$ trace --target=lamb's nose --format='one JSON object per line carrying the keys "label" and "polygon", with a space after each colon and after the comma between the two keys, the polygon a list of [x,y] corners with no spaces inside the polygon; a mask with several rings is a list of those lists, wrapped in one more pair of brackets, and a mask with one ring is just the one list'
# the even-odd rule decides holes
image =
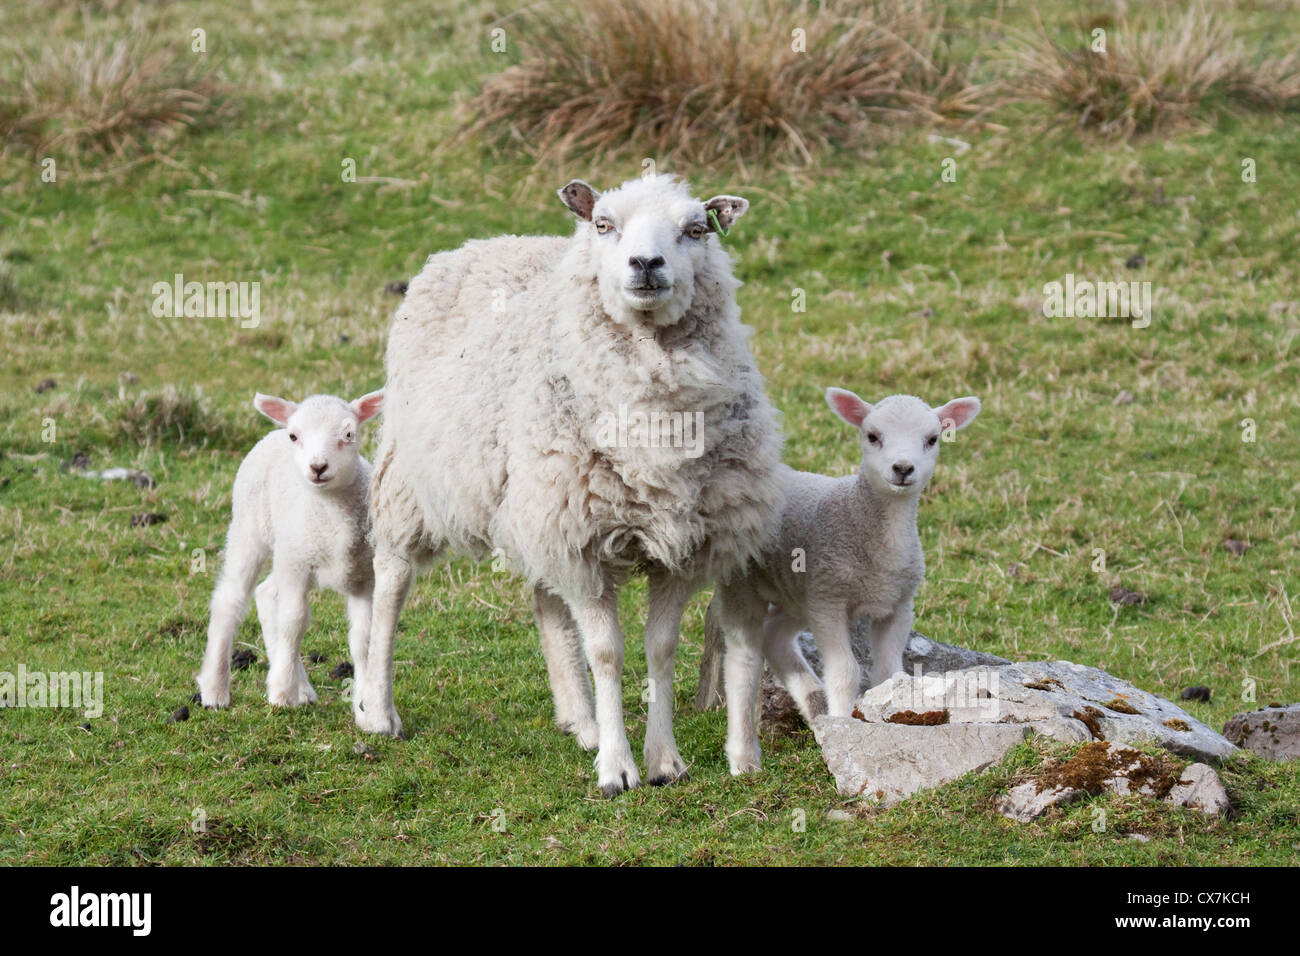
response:
{"label": "lamb's nose", "polygon": [[661,267],[665,265],[665,259],[661,256],[657,256],[653,258],[648,258],[640,256],[634,256],[629,258],[629,264],[634,267],[642,271],[647,272]]}
{"label": "lamb's nose", "polygon": [[900,479],[906,479],[914,472],[915,468],[911,463],[894,463],[892,468],[895,475]]}
{"label": "lamb's nose", "polygon": [[328,466],[327,464],[316,464],[314,463],[309,466],[317,478],[321,477],[326,470]]}

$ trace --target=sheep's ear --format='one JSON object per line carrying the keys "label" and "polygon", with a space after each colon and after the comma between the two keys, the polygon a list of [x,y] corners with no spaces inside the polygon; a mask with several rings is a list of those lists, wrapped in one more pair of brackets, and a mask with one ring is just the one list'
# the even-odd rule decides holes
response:
{"label": "sheep's ear", "polygon": [[580,219],[590,223],[594,207],[601,194],[586,182],[576,179],[571,181],[557,192],[565,206]]}
{"label": "sheep's ear", "polygon": [[826,400],[832,410],[843,420],[856,428],[860,428],[863,421],[872,410],[872,406],[850,391],[832,387],[826,390]]}
{"label": "sheep's ear", "polygon": [[261,393],[256,393],[253,404],[256,409],[267,417],[281,425],[285,425],[299,406],[295,403],[278,397],[265,395]]}
{"label": "sheep's ear", "polygon": [[745,198],[728,195],[720,195],[707,200],[704,205],[709,224],[709,230],[716,232],[712,218],[707,215],[710,210],[716,214],[718,224],[722,230],[728,230],[749,209],[749,202]]}
{"label": "sheep's ear", "polygon": [[952,400],[945,405],[934,409],[944,430],[952,429],[957,430],[963,428],[973,420],[981,409],[980,399],[972,396],[968,396]]}
{"label": "sheep's ear", "polygon": [[382,410],[384,399],[384,392],[382,389],[367,394],[351,402],[350,407],[358,419],[358,425],[372,418]]}

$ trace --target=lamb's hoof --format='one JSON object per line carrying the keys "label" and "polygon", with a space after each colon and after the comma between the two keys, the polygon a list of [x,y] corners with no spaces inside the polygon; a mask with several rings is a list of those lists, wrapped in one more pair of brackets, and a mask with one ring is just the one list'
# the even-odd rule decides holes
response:
{"label": "lamb's hoof", "polygon": [[314,703],[318,700],[318,696],[310,684],[299,684],[272,691],[268,689],[268,700],[272,705],[293,708]]}
{"label": "lamb's hoof", "polygon": [[199,701],[206,709],[223,709],[230,705],[231,697],[228,683],[224,688],[219,688],[208,685],[200,684]]}
{"label": "lamb's hoof", "polygon": [[629,784],[628,775],[625,773],[621,775],[621,781],[603,784],[601,788],[603,796],[607,799],[614,799],[624,792],[633,788],[636,784]]}
{"label": "lamb's hoof", "polygon": [[684,783],[690,781],[689,772],[684,769],[674,775],[666,774],[662,774],[651,777],[647,782],[650,786],[659,787],[670,785],[676,783]]}
{"label": "lamb's hoof", "polygon": [[625,791],[633,789],[640,785],[641,779],[635,763],[625,744],[618,753],[612,754],[602,753],[597,756],[596,762],[599,783],[605,797],[612,798]]}
{"label": "lamb's hoof", "polygon": [[659,787],[679,782],[686,782],[690,780],[687,766],[674,749],[672,753],[656,759],[650,754],[646,754],[647,780],[648,785]]}
{"label": "lamb's hoof", "polygon": [[401,740],[405,739],[402,723],[395,710],[391,708],[385,715],[379,707],[368,711],[364,705],[359,703],[355,711],[356,725],[362,732],[389,736]]}
{"label": "lamb's hoof", "polygon": [[740,776],[751,773],[758,772],[761,768],[761,752],[756,746],[753,751],[733,757],[729,755],[729,763],[731,776]]}

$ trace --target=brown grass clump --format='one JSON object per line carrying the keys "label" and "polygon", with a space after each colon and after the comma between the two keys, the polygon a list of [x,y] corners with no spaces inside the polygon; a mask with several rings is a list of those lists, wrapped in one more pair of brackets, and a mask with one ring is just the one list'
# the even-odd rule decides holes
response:
{"label": "brown grass clump", "polygon": [[1105,52],[1093,50],[1093,23],[1077,25],[1077,42],[1068,46],[1051,39],[1041,22],[1034,34],[1017,34],[1003,56],[1009,63],[1008,100],[1026,102],[1049,108],[1056,124],[1070,123],[1103,138],[1125,140],[1141,135],[1163,133],[1203,118],[1212,107],[1239,104],[1258,109],[1292,110],[1300,107],[1300,58],[1294,54],[1256,64],[1245,55],[1230,24],[1217,19],[1200,3],[1181,9],[1160,5],[1131,14],[1122,6],[1113,21],[1103,27]]}
{"label": "brown grass clump", "polygon": [[146,27],[137,23],[120,39],[92,39],[49,47],[35,55],[11,45],[4,53],[12,71],[0,88],[0,139],[28,146],[38,153],[57,151],[74,156],[84,151],[122,156],[148,153],[183,129],[192,125],[212,107],[219,87],[209,73],[207,55],[192,53],[185,44],[162,45]]}
{"label": "brown grass clump", "polygon": [[634,147],[660,159],[701,163],[727,159],[809,163],[815,153],[831,145],[851,146],[872,141],[893,124],[969,116],[977,112],[980,90],[968,84],[964,70],[946,62],[943,16],[929,0],[826,0],[818,4],[772,0],[568,0],[534,6],[499,22],[522,59],[490,78],[467,106],[464,133],[519,145],[537,159],[560,161],[574,154],[619,152]]}

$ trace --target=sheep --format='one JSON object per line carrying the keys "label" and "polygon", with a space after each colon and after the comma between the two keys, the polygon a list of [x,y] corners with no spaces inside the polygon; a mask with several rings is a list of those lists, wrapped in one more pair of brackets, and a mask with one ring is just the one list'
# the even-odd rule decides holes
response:
{"label": "sheep", "polygon": [[222,567],[212,596],[206,653],[197,680],[203,705],[222,708],[230,703],[230,656],[234,635],[247,610],[250,590],[269,557],[272,571],[256,588],[257,610],[268,659],[267,695],[272,705],[292,707],[317,701],[300,656],[301,639],[309,623],[308,591],[320,585],[345,595],[355,681],[363,672],[370,622],[373,575],[367,503],[371,466],[359,453],[359,426],[381,411],[385,395],[381,389],[350,402],[334,396],[313,395],[299,404],[259,392],[252,403],[257,410],[282,426],[262,438],[240,464],[233,487],[232,515]]}
{"label": "sheep", "polygon": [[[875,685],[903,668],[903,653],[913,624],[913,601],[926,569],[916,522],[919,499],[935,468],[940,440],[971,423],[981,407],[977,397],[958,398],[934,409],[916,396],[893,395],[872,406],[850,391],[830,388],[825,397],[835,414],[860,431],[862,459],[858,474],[836,478],[780,467],[778,477],[786,496],[777,534],[756,566],[718,587],[708,613],[715,616],[726,645],[723,666],[728,716],[727,754],[732,775],[758,770],[762,758],[754,726],[758,689],[765,657],[810,724],[818,715],[849,716],[859,687],[860,669],[850,645],[850,627],[859,620],[868,623],[872,648],[871,684]],[[824,661],[824,687],[804,659],[795,637],[810,629]]]}
{"label": "sheep", "polygon": [[[358,691],[358,725],[363,731],[401,736],[403,726],[394,706],[391,663],[397,619],[417,569],[447,550],[483,557],[490,552],[529,582],[555,702],[555,720],[587,750],[595,746],[598,783],[608,798],[641,784],[623,724],[621,676],[625,645],[617,614],[617,589],[636,571],[649,577],[649,608],[646,626],[648,721],[643,754],[650,784],[662,785],[687,776],[672,733],[673,663],[684,605],[697,590],[732,573],[759,552],[781,502],[773,473],[782,449],[776,418],[745,342],[750,330],[741,324],[730,260],[715,233],[728,230],[749,208],[744,198],[722,195],[701,203],[673,176],[650,175],[603,193],[576,179],[557,192],[577,221],[571,237],[495,237],[432,256],[410,286],[391,327],[386,360],[388,398],[372,489],[376,587],[367,671]],[[582,651],[595,679],[594,703]]]}

